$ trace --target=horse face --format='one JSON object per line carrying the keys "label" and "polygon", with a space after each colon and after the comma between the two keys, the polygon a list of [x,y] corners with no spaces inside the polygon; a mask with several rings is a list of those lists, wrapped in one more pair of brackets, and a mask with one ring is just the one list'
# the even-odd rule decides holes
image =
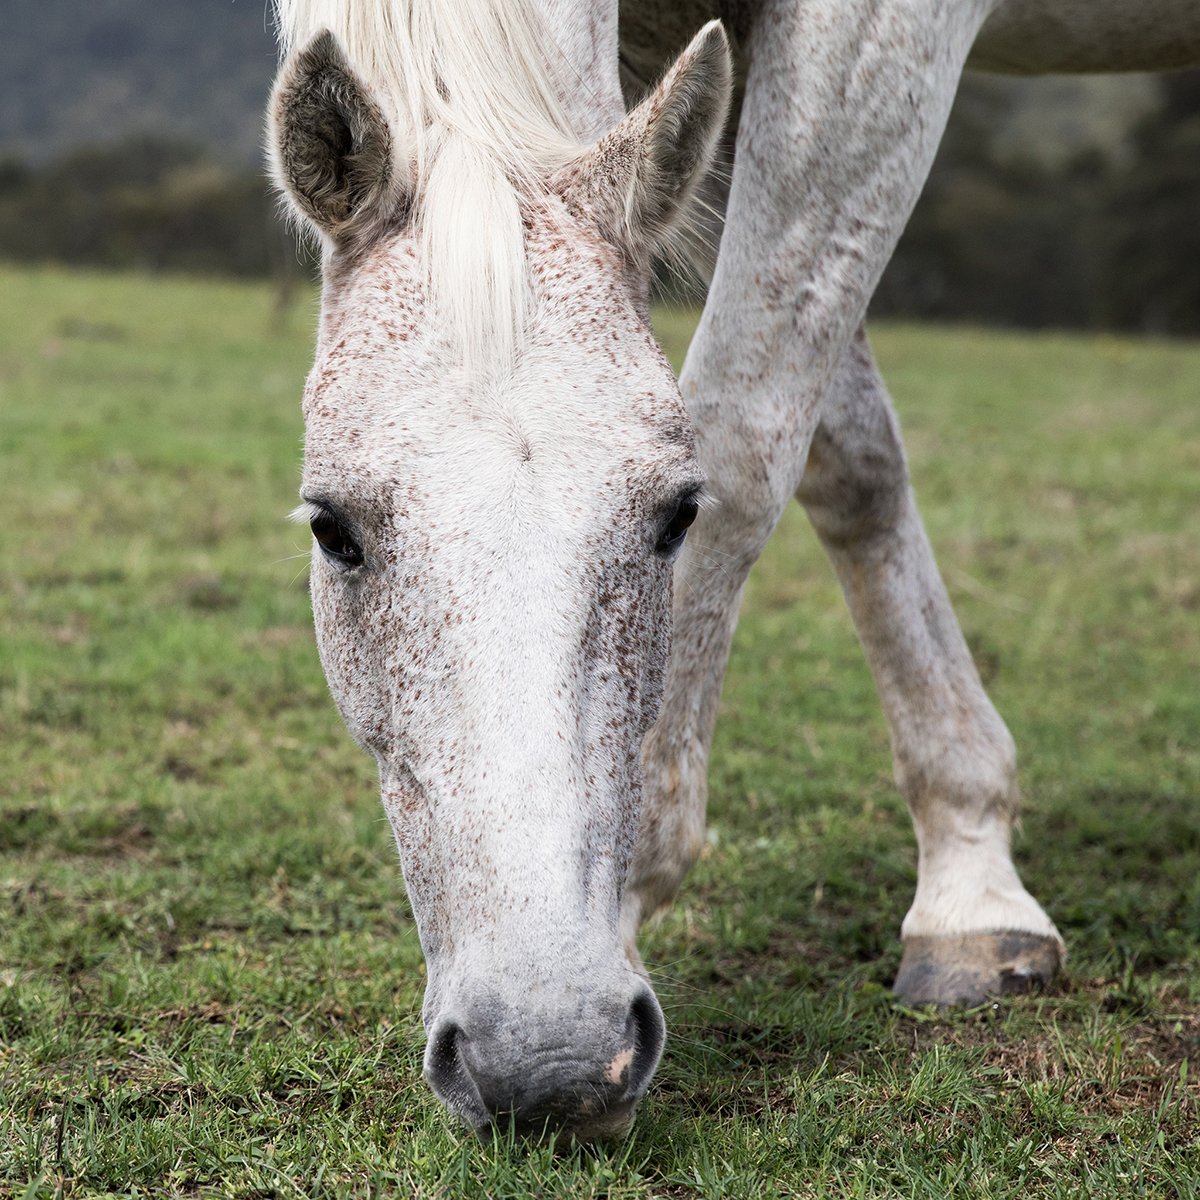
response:
{"label": "horse face", "polygon": [[561,215],[555,226],[532,229],[530,322],[522,352],[505,377],[474,385],[446,357],[446,341],[430,321],[416,249],[402,237],[382,244],[350,270],[332,269],[317,356],[305,396],[306,442],[302,496],[316,536],[311,586],[321,658],[336,702],[355,738],[374,755],[427,961],[427,1078],[450,1107],[476,1125],[507,1108],[534,1122],[562,1114],[576,1124],[606,1126],[628,1114],[654,1070],[663,1041],[662,1019],[651,991],[627,960],[617,932],[621,889],[637,829],[641,742],[657,711],[669,641],[671,562],[701,487],[690,431],[672,372],[634,306],[621,271],[601,244],[563,237]]}
{"label": "horse face", "polygon": [[472,272],[451,270],[433,251],[449,242],[414,234],[412,211],[432,201],[395,184],[387,124],[326,34],[292,61],[276,86],[274,156],[282,186],[327,242],[318,353],[305,395],[306,442],[301,517],[311,522],[315,541],[311,588],[321,657],[337,706],[356,739],[374,755],[428,967],[426,1077],[450,1110],[478,1129],[507,1113],[523,1128],[557,1127],[584,1139],[623,1130],[654,1072],[664,1040],[661,1010],[618,933],[621,892],[638,825],[641,743],[657,712],[668,650],[672,559],[695,512],[701,481],[678,386],[643,315],[645,256],[704,166],[724,113],[729,73],[724,37],[716,26],[695,43],[657,92],[610,135],[536,186],[513,194],[521,298],[518,327],[508,336],[465,338],[448,323],[438,277],[471,287]]}

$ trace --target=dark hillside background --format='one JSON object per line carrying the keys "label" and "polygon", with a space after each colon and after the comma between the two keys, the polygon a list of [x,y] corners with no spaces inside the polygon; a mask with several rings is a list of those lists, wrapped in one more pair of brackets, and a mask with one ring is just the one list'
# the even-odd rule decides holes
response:
{"label": "dark hillside background", "polygon": [[[307,270],[278,228],[261,171],[261,114],[276,61],[267,0],[5,0],[5,34],[0,40],[0,258],[217,274],[286,276]],[[1022,80],[968,75],[926,192],[875,300],[874,313],[1024,326],[1066,326],[1200,334],[1200,74]]]}
{"label": "dark hillside background", "polygon": [[260,160],[262,112],[276,59],[266,0],[4,0],[4,32],[0,39],[0,153],[38,163],[66,151],[143,132],[202,144],[222,163],[256,169]]}

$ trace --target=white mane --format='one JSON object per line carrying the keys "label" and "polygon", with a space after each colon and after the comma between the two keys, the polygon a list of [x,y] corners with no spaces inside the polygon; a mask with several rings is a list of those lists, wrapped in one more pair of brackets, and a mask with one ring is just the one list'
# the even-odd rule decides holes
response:
{"label": "white mane", "polygon": [[534,192],[544,177],[582,151],[558,101],[565,85],[553,76],[560,57],[531,0],[274,0],[282,55],[303,45],[324,28],[334,34],[391,125],[397,170],[413,180],[415,232],[422,243],[435,305],[460,342],[467,365],[510,361],[524,323],[526,275],[520,196]]}

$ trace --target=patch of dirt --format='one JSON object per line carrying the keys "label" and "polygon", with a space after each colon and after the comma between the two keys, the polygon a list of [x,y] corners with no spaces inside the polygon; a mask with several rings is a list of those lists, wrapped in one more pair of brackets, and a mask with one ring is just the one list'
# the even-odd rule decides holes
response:
{"label": "patch of dirt", "polygon": [[201,1004],[183,1005],[173,1008],[158,1011],[155,1015],[157,1020],[174,1024],[182,1024],[191,1022],[203,1024],[229,1024],[234,1021],[232,1007],[222,1002],[214,999]]}

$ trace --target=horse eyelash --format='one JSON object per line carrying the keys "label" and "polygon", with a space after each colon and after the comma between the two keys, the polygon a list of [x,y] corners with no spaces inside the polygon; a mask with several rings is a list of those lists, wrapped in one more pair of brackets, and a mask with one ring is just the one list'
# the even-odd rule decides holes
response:
{"label": "horse eyelash", "polygon": [[287,520],[298,524],[308,524],[320,517],[326,515],[326,510],[310,501],[305,501],[287,514]]}

